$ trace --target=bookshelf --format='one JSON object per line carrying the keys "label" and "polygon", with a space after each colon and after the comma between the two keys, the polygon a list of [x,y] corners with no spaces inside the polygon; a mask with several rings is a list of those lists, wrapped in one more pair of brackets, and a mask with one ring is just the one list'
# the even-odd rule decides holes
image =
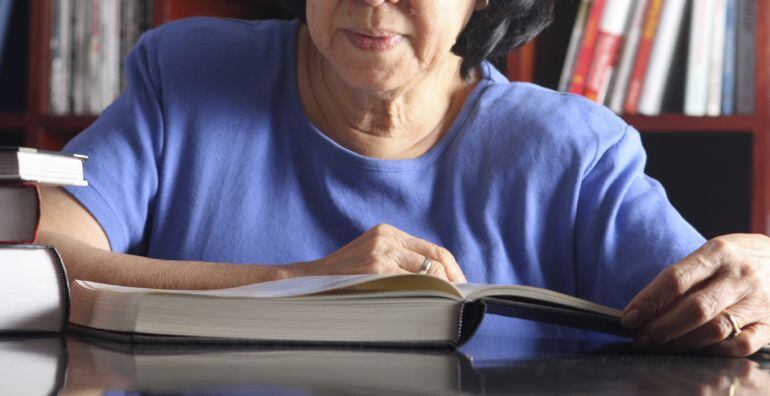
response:
{"label": "bookshelf", "polygon": [[[751,115],[722,117],[692,117],[670,114],[655,117],[625,116],[626,121],[641,131],[649,156],[648,173],[662,181],[674,203],[691,222],[707,236],[733,232],[770,233],[770,130],[770,3],[758,0],[757,9],[755,114]],[[17,1],[21,5],[18,18],[26,25],[18,43],[26,53],[17,60],[14,70],[21,70],[13,77],[25,81],[12,95],[24,103],[0,111],[0,145],[23,145],[48,149],[59,149],[73,136],[94,121],[94,116],[55,116],[49,114],[49,29],[53,0]],[[512,80],[533,82],[552,88],[556,88],[578,1],[573,1],[557,8],[555,23],[534,42],[513,52],[507,59],[507,74]],[[286,16],[275,0],[152,0],[154,26],[173,20],[194,15],[213,15],[255,19]]]}
{"label": "bookshelf", "polygon": [[[640,131],[649,157],[647,172],[663,182],[671,200],[684,216],[708,237],[733,232],[770,233],[770,2],[757,1],[755,91],[755,112],[751,115],[708,117],[690,117],[679,114],[665,114],[655,117],[624,115],[625,121]],[[578,2],[574,1],[557,8],[554,23],[533,42],[511,53],[508,58],[508,75],[511,80],[532,82],[556,89],[577,9]]]}

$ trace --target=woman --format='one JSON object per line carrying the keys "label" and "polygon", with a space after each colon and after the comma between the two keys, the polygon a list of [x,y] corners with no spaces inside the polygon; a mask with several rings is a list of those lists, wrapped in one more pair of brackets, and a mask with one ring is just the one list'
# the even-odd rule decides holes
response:
{"label": "woman", "polygon": [[[65,148],[92,157],[85,169],[90,188],[46,191],[41,240],[60,247],[72,278],[159,288],[216,288],[304,275],[424,272],[453,281],[532,284],[626,309],[622,323],[639,331],[638,346],[678,351],[706,348],[714,354],[746,355],[770,341],[768,295],[770,244],[765,236],[734,235],[707,242],[672,209],[660,185],[643,174],[645,157],[637,132],[608,111],[577,96],[558,93],[527,84],[511,84],[485,60],[523,43],[547,26],[554,2],[538,0],[419,0],[309,0],[299,8],[307,22],[252,22],[199,18],[168,24],[144,35],[127,61],[128,88],[102,116]],[[540,332],[539,324],[506,321],[500,331]]]}

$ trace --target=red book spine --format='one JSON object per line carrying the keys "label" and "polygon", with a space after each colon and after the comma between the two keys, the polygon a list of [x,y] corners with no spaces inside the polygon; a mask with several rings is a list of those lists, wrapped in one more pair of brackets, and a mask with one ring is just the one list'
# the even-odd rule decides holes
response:
{"label": "red book spine", "polygon": [[[39,187],[37,183],[27,182],[0,182],[0,187],[5,186],[23,188],[34,188],[36,200],[36,207],[35,226],[33,235],[31,236],[31,240],[9,241],[0,240],[0,245],[9,244],[32,244],[36,243],[38,237],[41,214],[41,201]],[[0,208],[0,212],[1,214],[4,208]]]}
{"label": "red book spine", "polygon": [[622,36],[606,32],[600,32],[597,40],[595,52],[590,70],[590,74],[585,87],[584,95],[591,100],[598,102],[603,102],[603,98],[609,84],[609,80],[617,62]]}
{"label": "red book spine", "polygon": [[587,75],[589,73],[595,47],[597,42],[597,38],[605,4],[605,0],[595,0],[592,5],[586,22],[582,43],[569,88],[569,92],[577,94],[583,94],[585,88]]}
{"label": "red book spine", "polygon": [[628,90],[624,107],[625,113],[630,114],[637,114],[639,102],[646,72],[648,67],[650,54],[652,50],[661,13],[663,0],[651,0],[646,13],[642,36],[640,40],[635,61],[628,86]]}

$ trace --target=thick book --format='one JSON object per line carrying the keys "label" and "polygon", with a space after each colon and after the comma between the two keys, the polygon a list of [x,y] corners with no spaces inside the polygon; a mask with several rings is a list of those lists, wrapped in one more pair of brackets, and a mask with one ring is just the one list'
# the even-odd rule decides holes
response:
{"label": "thick book", "polygon": [[408,274],[404,275],[350,275],[302,277],[217,290],[189,291],[149,289],[118,286],[78,280],[71,284],[71,324],[91,335],[127,342],[170,343],[240,342],[271,343],[368,344],[399,346],[447,347],[461,345],[471,337],[486,313],[503,315],[619,335],[630,335],[620,324],[621,311],[557,292],[534,287],[515,285],[454,284],[426,275]]}
{"label": "thick book", "polygon": [[605,7],[606,0],[593,0],[585,25],[584,31],[582,37],[582,43],[575,62],[574,69],[568,90],[569,92],[582,95],[584,91],[596,44],[603,11]]}
{"label": "thick book", "polygon": [[603,13],[597,39],[596,46],[587,79],[584,94],[587,98],[599,103],[603,103],[607,94],[611,79],[617,66],[618,56],[626,29],[632,4],[632,0],[608,0]]}
{"label": "thick book", "polygon": [[23,147],[0,147],[0,182],[15,181],[33,182],[45,185],[67,185],[84,186],[88,185],[84,178],[84,163],[87,159],[87,156],[76,154],[68,154]]}
{"label": "thick book", "polygon": [[588,14],[591,4],[591,0],[581,0],[575,19],[567,51],[561,73],[559,83],[558,90],[564,92],[568,90],[570,82],[582,41],[583,32]]}
{"label": "thick book", "polygon": [[708,87],[708,94],[706,111],[706,115],[711,116],[719,116],[721,113],[722,91],[722,85],[724,58],[726,23],[726,18],[727,0],[715,0],[714,20],[711,32],[711,39],[709,45],[709,64]]}
{"label": "thick book", "polygon": [[618,65],[617,71],[610,86],[610,93],[607,98],[607,104],[614,112],[619,114],[623,112],[623,106],[627,91],[633,67],[640,41],[645,20],[644,18],[649,5],[649,0],[639,0],[634,5],[628,28],[628,32],[624,41],[622,51]]}
{"label": "thick book", "polygon": [[638,106],[638,113],[650,116],[658,116],[662,111],[664,98],[673,66],[676,47],[682,30],[685,11],[688,4],[687,0],[667,0],[663,5],[654,44],[649,57],[649,64],[645,75]]}
{"label": "thick book", "polygon": [[756,0],[738,0],[737,5],[737,38],[735,110],[739,114],[754,114],[755,79],[755,56],[756,47],[755,43],[756,21]]}
{"label": "thick book", "polygon": [[629,82],[624,105],[624,112],[630,114],[637,114],[641,95],[647,71],[649,65],[650,57],[657,32],[663,5],[663,0],[650,0],[646,14],[642,32]]}
{"label": "thick book", "polygon": [[64,267],[60,255],[53,247],[38,245],[1,245],[0,250],[0,334],[11,334],[54,333],[61,332],[66,325],[69,312],[68,285]]}
{"label": "thick book", "polygon": [[706,112],[709,69],[709,55],[715,8],[715,0],[702,0],[693,3],[691,11],[691,26],[698,26],[698,28],[690,29],[688,57],[687,62],[684,114],[690,116],[705,116]]}
{"label": "thick book", "polygon": [[36,242],[40,218],[40,198],[38,186],[33,183],[0,183],[0,214],[2,214],[2,221],[0,221],[0,244],[19,244],[32,243]]}

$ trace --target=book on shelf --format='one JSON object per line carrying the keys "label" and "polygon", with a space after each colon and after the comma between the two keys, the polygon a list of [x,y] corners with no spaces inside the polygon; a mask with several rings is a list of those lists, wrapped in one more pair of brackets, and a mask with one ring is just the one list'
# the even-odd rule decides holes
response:
{"label": "book on shelf", "polygon": [[8,42],[11,25],[11,19],[14,9],[15,0],[5,0],[0,2],[0,66],[2,66],[6,58],[5,53],[6,43]]}
{"label": "book on shelf", "polygon": [[698,28],[690,29],[687,66],[685,92],[684,114],[690,116],[706,116],[708,93],[710,39],[712,34],[716,0],[701,0],[693,3],[691,14],[691,26],[698,26]]}
{"label": "book on shelf", "polygon": [[50,69],[49,86],[50,112],[55,115],[70,114],[98,114],[116,98],[125,86],[125,76],[123,76],[123,65],[130,50],[142,32],[151,26],[152,17],[151,13],[152,2],[148,0],[86,0],[82,1],[66,0],[52,0],[52,8],[50,38]]}
{"label": "book on shelf", "polygon": [[574,69],[568,89],[569,92],[583,95],[593,56],[603,12],[607,0],[593,0],[589,10],[581,40],[581,45],[574,63]]}
{"label": "book on shelf", "polygon": [[755,43],[756,21],[756,0],[737,0],[737,19],[736,34],[737,38],[736,59],[736,67],[735,110],[737,114],[754,114],[755,78]]}
{"label": "book on shelf", "polygon": [[571,296],[540,288],[516,285],[455,284],[425,274],[387,275],[361,275],[320,276],[302,277],[217,290],[188,291],[135,288],[77,280],[71,284],[71,303],[70,328],[90,335],[126,342],[217,342],[371,344],[399,346],[459,346],[470,338],[486,313],[539,321],[620,335],[629,335],[619,324],[621,311]]}
{"label": "book on shelf", "polygon": [[[754,87],[756,0],[705,0],[692,2],[687,0],[607,0],[600,2],[586,0],[579,4],[559,82],[559,89],[583,95],[592,100],[606,105],[616,113],[639,114],[655,116],[665,112],[681,113],[691,116],[713,116],[751,113],[753,109]],[[601,10],[600,25],[594,26]]]}
{"label": "book on shelf", "polygon": [[607,0],[601,20],[596,41],[593,58],[591,62],[584,92],[586,97],[599,103],[604,103],[611,79],[617,66],[618,58],[632,4],[632,0]]}
{"label": "book on shelf", "polygon": [[649,5],[649,0],[637,0],[634,5],[628,27],[628,32],[623,44],[617,71],[610,86],[610,93],[607,98],[607,105],[615,112],[619,114],[623,112],[623,106],[639,44],[641,38],[645,20],[644,18]]}
{"label": "book on shelf", "polygon": [[671,74],[676,47],[682,28],[687,4],[687,0],[668,0],[663,3],[657,32],[652,50],[650,54],[649,64],[644,78],[644,82],[639,100],[638,113],[645,115],[652,116],[661,114],[669,78]]}
{"label": "book on shelf", "polygon": [[734,114],[735,95],[735,79],[736,57],[735,59],[737,40],[736,32],[737,18],[736,10],[737,0],[727,0],[726,9],[723,62],[723,71],[721,95],[721,115],[729,116]]}
{"label": "book on shelf", "polygon": [[568,49],[566,54],[559,81],[558,90],[564,92],[568,91],[570,83],[582,42],[583,32],[592,0],[581,0],[577,13],[570,38]]}
{"label": "book on shelf", "polygon": [[714,5],[714,9],[710,43],[708,85],[706,115],[711,116],[719,116],[721,112],[722,92],[722,84],[724,60],[725,39],[726,23],[725,24],[726,16],[727,0],[715,0]]}
{"label": "book on shelf", "polygon": [[644,20],[642,35],[637,48],[634,64],[631,72],[626,95],[623,107],[625,112],[629,114],[637,114],[643,86],[649,65],[650,57],[657,32],[664,0],[650,0]]}

